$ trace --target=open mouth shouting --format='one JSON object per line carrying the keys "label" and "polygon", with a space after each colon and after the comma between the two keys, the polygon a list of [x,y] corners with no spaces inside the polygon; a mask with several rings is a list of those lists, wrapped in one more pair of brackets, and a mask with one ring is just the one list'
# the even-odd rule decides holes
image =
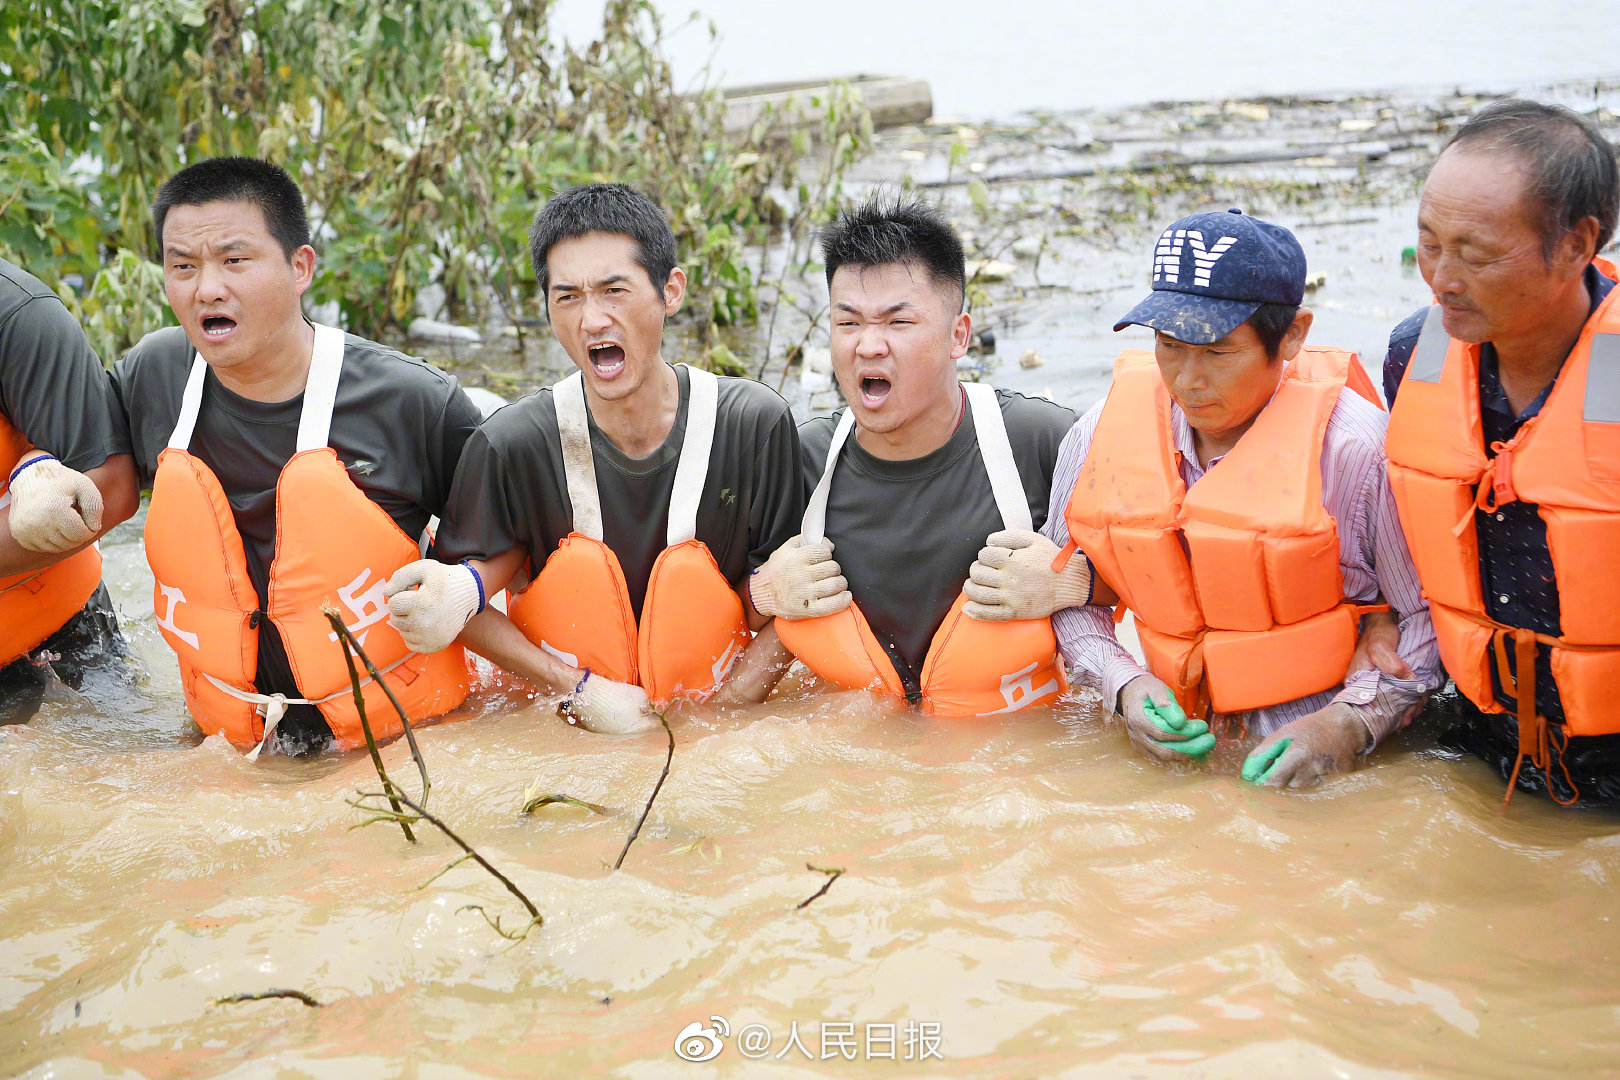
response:
{"label": "open mouth shouting", "polygon": [[625,353],[622,346],[614,342],[602,342],[588,346],[588,357],[593,370],[600,379],[612,379],[623,370],[625,363]]}
{"label": "open mouth shouting", "polygon": [[221,315],[211,315],[202,317],[200,325],[205,339],[210,342],[219,342],[228,338],[237,329],[237,322],[229,317]]}
{"label": "open mouth shouting", "polygon": [[866,409],[877,409],[885,402],[892,389],[892,384],[888,378],[875,375],[863,375],[858,380],[861,403]]}

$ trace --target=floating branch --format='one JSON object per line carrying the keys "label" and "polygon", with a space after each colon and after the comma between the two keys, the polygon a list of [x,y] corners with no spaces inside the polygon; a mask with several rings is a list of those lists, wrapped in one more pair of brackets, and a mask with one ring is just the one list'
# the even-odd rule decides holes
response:
{"label": "floating branch", "polygon": [[499,916],[491,917],[482,905],[469,904],[457,909],[457,913],[470,910],[478,912],[485,920],[488,925],[500,936],[515,943],[524,940],[531,929],[543,922],[542,918],[536,914],[522,927],[513,931],[509,931],[503,928]]}
{"label": "floating branch", "polygon": [[665,765],[640,817],[611,869],[616,870],[620,868],[630,847],[638,836],[649,814],[655,800],[669,772],[675,744],[672,731],[662,711],[656,714],[668,737],[668,748]]}
{"label": "floating branch", "polygon": [[[405,711],[393,691],[352,633],[343,622],[340,613],[329,604],[321,608],[343,644],[359,656],[372,680],[381,687],[399,717],[410,751],[419,771],[423,785],[421,803],[425,806],[431,785],[425,763],[414,736],[414,731]],[[358,682],[351,659],[349,663],[352,683],[363,724],[366,717]],[[372,741],[370,730],[366,728],[368,741]]]}
{"label": "floating branch", "polygon": [[354,660],[354,650],[359,648],[335,608],[327,605],[321,609],[338,636],[350,677],[353,696],[370,755],[383,788],[383,797],[388,798],[393,814],[374,817],[360,823],[366,825],[378,820],[394,820],[399,824],[408,842],[416,843],[408,819],[401,810],[399,798],[400,791],[387,775],[367,716],[363,693]]}
{"label": "floating branch", "polygon": [[[455,860],[427,882],[424,887],[461,863],[471,858],[501,883],[523,905],[531,919],[521,930],[509,932],[502,928],[498,918],[491,918],[479,905],[468,905],[460,910],[477,909],[500,935],[514,941],[520,941],[532,927],[543,924],[543,917],[529,898],[519,888],[441,820],[412,801],[402,792],[396,791],[392,797],[384,793],[360,793],[360,801],[351,800],[351,804],[374,812],[374,816],[365,823],[378,820],[427,821],[466,853]],[[413,813],[413,817],[363,801],[389,798],[391,803],[396,799]]]}
{"label": "floating branch", "polygon": [[536,810],[547,805],[559,804],[577,807],[597,815],[605,816],[610,813],[607,808],[565,794],[555,793],[528,796],[521,812],[529,815]]}
{"label": "floating branch", "polygon": [[283,998],[296,1000],[308,1007],[319,1008],[322,1004],[307,993],[292,989],[277,989],[273,988],[262,992],[237,994],[215,999],[215,1004],[231,1004],[270,999]]}
{"label": "floating branch", "polygon": [[796,905],[796,911],[804,908],[827,893],[833,883],[846,872],[844,868],[835,868],[819,867],[807,862],[806,866],[808,870],[822,873],[828,875],[827,880],[817,892]]}

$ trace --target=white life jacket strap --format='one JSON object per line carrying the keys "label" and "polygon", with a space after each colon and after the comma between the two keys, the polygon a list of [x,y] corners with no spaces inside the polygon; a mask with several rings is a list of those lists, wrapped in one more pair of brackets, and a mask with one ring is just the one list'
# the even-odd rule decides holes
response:
{"label": "white life jacket strap", "polygon": [[557,416],[567,492],[571,506],[573,531],[598,541],[602,541],[602,518],[589,430],[589,422],[582,375],[576,371],[553,386],[553,397]]}
{"label": "white life jacket strap", "polygon": [[[258,706],[258,711],[265,719],[263,737],[247,755],[247,761],[255,762],[291,705],[321,705],[353,693],[353,686],[348,686],[319,699],[292,697],[279,693],[267,695],[242,690],[203,672],[204,677],[217,689],[235,699]],[[379,671],[384,675],[421,654],[410,653]],[[368,674],[361,679],[361,689],[374,681]]]}
{"label": "white life jacket strap", "polygon": [[1033,528],[1031,513],[1013,454],[1003,416],[994,387],[980,383],[963,383],[964,388],[972,415],[981,455],[988,474],[993,494],[1005,529],[1029,531]]}
{"label": "white life jacket strap", "polygon": [[[344,347],[344,333],[341,329],[314,323],[315,338],[305,389],[296,444],[296,452],[327,446],[338,381],[341,376]],[[208,365],[199,353],[195,353],[182,398],[180,411],[167,445],[173,449],[188,450],[200,411]]]}
{"label": "white life jacket strap", "polygon": [[170,449],[188,450],[200,408],[208,366],[199,354],[194,353],[194,358],[182,397],[179,415],[167,445]]}
{"label": "white life jacket strap", "polygon": [[296,445],[297,452],[327,447],[337,390],[342,372],[344,353],[344,332],[338,328],[314,323],[315,339],[304,394]]}
{"label": "white life jacket strap", "polygon": [[708,473],[718,415],[718,378],[713,373],[686,365],[680,365],[687,368],[689,392],[686,427],[673,484],[668,516],[666,546],[672,547],[695,538],[698,512]]}
{"label": "white life jacket strap", "polygon": [[825,522],[832,478],[840,453],[855,425],[854,413],[846,407],[836,426],[829,447],[823,473],[808,500],[801,528],[801,544],[818,544],[825,536]]}

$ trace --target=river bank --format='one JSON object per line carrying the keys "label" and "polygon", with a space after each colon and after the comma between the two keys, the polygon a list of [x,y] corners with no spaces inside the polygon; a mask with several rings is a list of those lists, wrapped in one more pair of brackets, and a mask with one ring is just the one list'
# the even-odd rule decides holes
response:
{"label": "river bank", "polygon": [[[1471,92],[1448,90],[1149,104],[1116,109],[1033,115],[1013,122],[915,125],[877,133],[871,153],[853,168],[846,184],[850,195],[908,183],[947,203],[979,271],[971,294],[975,327],[993,331],[995,350],[976,349],[973,376],[1084,409],[1101,397],[1117,351],[1150,340],[1138,327],[1115,335],[1110,327],[1147,286],[1147,254],[1160,229],[1185,213],[1233,206],[1294,228],[1305,248],[1313,285],[1306,302],[1316,312],[1313,340],[1356,350],[1371,370],[1380,365],[1389,330],[1429,298],[1415,267],[1401,256],[1415,241],[1417,199],[1423,176],[1448,134],[1478,105],[1501,93],[1516,92],[1590,112],[1610,138],[1620,137],[1620,77]],[[720,338],[748,369],[780,389],[803,415],[813,406],[799,382],[802,347],[826,346],[825,285],[818,272],[783,277],[782,264],[814,259],[813,249],[805,246],[762,259],[762,312],[757,323],[722,329]],[[569,361],[540,324],[522,352],[495,326],[481,349],[451,349],[411,344],[473,384],[513,397],[547,384],[563,373]],[[671,360],[695,349],[690,325],[675,322]],[[1026,369],[1019,360],[1032,349],[1043,363]]]}

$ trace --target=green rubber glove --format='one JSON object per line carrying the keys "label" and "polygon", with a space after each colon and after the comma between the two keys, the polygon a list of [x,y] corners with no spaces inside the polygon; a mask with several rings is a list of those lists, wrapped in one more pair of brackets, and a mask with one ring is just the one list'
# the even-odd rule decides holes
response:
{"label": "green rubber glove", "polygon": [[1255,784],[1263,784],[1294,741],[1290,738],[1284,738],[1268,747],[1257,750],[1246,759],[1241,771],[1242,779]]}
{"label": "green rubber glove", "polygon": [[1208,729],[1207,723],[1201,720],[1190,720],[1172,695],[1165,705],[1160,707],[1149,695],[1143,706],[1144,711],[1161,731],[1188,736],[1184,742],[1163,741],[1160,745],[1191,758],[1201,757],[1209,753],[1216,743],[1216,738]]}

